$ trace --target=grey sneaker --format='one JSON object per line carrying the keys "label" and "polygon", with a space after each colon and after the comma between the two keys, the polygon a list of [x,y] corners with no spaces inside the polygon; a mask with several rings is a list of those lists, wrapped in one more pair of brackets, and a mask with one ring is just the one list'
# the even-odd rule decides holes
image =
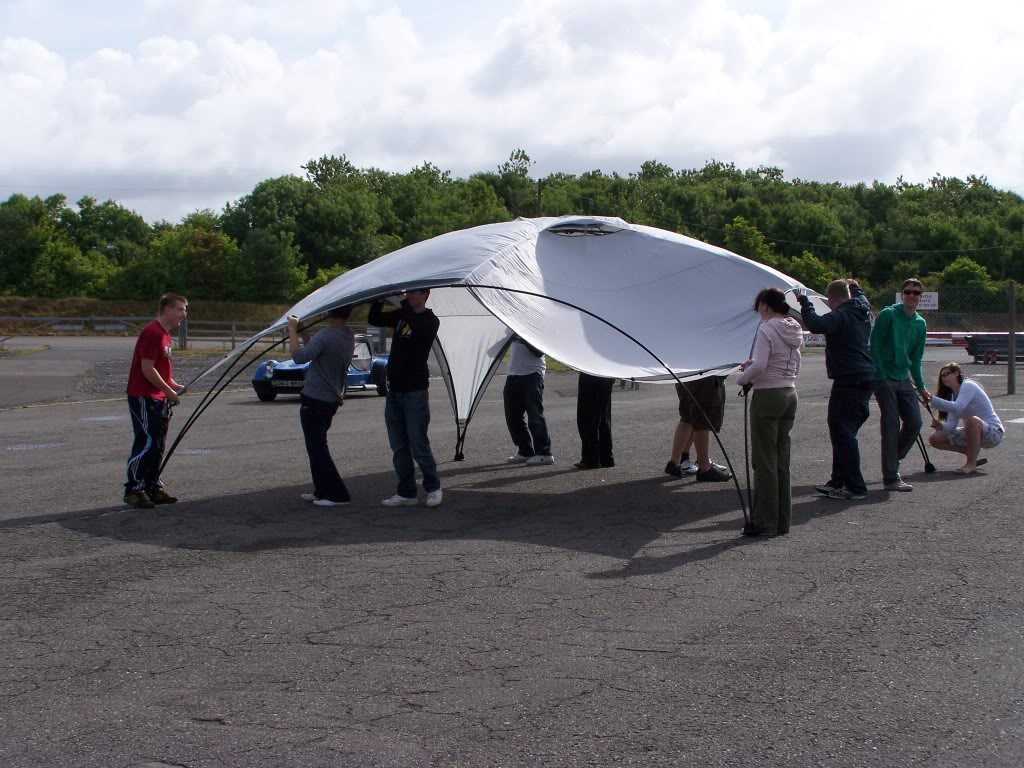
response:
{"label": "grey sneaker", "polygon": [[824,496],[831,499],[848,501],[855,500],[862,500],[866,498],[866,494],[862,493],[856,493],[844,488],[834,488],[824,495]]}
{"label": "grey sneaker", "polygon": [[418,499],[415,497],[406,497],[396,494],[386,499],[382,500],[381,505],[391,507],[406,506],[414,506],[418,504]]}
{"label": "grey sneaker", "polygon": [[693,475],[697,474],[699,470],[697,465],[688,459],[679,464],[680,471],[686,475]]}
{"label": "grey sneaker", "polygon": [[441,488],[427,493],[424,503],[426,507],[436,507],[440,505],[442,501],[443,495]]}
{"label": "grey sneaker", "polygon": [[895,492],[909,492],[913,490],[913,486],[911,484],[907,483],[901,479],[895,480],[897,481],[883,483],[886,491]]}
{"label": "grey sneaker", "polygon": [[516,453],[511,456],[507,459],[507,463],[515,465],[518,464],[526,464],[531,457],[522,456],[521,454]]}
{"label": "grey sneaker", "polygon": [[822,484],[814,486],[815,490],[824,495],[829,495],[831,491],[839,489],[843,487],[841,483],[838,483],[830,479],[830,480]]}
{"label": "grey sneaker", "polygon": [[313,493],[300,493],[300,499],[307,502],[315,502],[318,497]]}
{"label": "grey sneaker", "polygon": [[346,506],[350,504],[350,501],[334,501],[323,498],[319,498],[312,501],[315,506],[325,507]]}
{"label": "grey sneaker", "polygon": [[529,466],[552,465],[556,462],[552,455],[536,455],[530,458],[525,462]]}
{"label": "grey sneaker", "polygon": [[697,482],[722,482],[732,479],[732,474],[716,465],[712,465],[707,471],[697,471],[696,476]]}

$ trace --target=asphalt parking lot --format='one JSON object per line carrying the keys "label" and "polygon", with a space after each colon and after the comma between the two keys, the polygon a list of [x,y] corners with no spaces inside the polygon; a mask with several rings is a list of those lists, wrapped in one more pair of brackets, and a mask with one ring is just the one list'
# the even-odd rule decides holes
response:
{"label": "asphalt parking lot", "polygon": [[[164,477],[182,502],[145,513],[119,505],[131,430],[124,402],[92,402],[0,410],[0,553],[0,766],[1020,766],[1024,760],[1024,615],[1021,510],[1024,396],[993,398],[1009,434],[978,476],[956,477],[957,456],[931,454],[940,471],[926,476],[919,452],[903,465],[915,492],[890,496],[880,489],[876,413],[861,433],[869,498],[852,504],[825,500],[812,490],[829,475],[830,453],[824,422],[828,386],[820,351],[805,358],[794,439],[794,528],[784,539],[741,540],[742,519],[735,487],[674,480],[662,474],[676,412],[673,388],[650,385],[614,394],[615,469],[576,472],[575,376],[555,373],[547,381],[546,406],[557,463],[550,467],[511,467],[498,380],[493,382],[469,430],[465,462],[452,462],[455,427],[441,382],[432,383],[432,438],[446,494],[441,508],[385,509],[378,501],[394,491],[380,397],[351,396],[331,430],[331,448],[356,501],[350,507],[326,511],[300,502],[309,478],[294,399],[260,403],[248,390],[223,395],[182,442]],[[742,473],[742,401],[732,397],[721,438]],[[965,366],[991,393],[1005,392],[1005,367]],[[968,361],[962,350],[928,349],[928,382],[944,359]],[[194,396],[176,410],[172,436],[190,413]]]}

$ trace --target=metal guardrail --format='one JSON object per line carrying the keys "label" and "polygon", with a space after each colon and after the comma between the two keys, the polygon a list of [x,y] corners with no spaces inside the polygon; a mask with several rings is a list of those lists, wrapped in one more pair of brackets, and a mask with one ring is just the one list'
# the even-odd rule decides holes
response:
{"label": "metal guardrail", "polygon": [[[47,332],[72,335],[85,333],[102,334],[136,335],[153,317],[80,317],[0,316],[0,325],[17,328],[19,332],[13,335],[30,335]],[[204,342],[221,343],[226,349],[229,344],[231,349],[262,331],[270,323],[259,321],[209,321],[188,319],[178,329],[176,341],[179,348],[186,349],[194,342]],[[386,349],[385,330],[362,323],[352,323],[348,326],[355,332],[372,336],[375,353]],[[279,331],[266,337],[276,341],[287,334]]]}

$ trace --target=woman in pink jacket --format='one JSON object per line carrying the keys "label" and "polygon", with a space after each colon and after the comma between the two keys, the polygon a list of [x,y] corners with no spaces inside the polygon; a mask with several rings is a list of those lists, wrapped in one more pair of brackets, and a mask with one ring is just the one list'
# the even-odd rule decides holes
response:
{"label": "woman in pink jacket", "polygon": [[752,387],[750,410],[752,462],[754,471],[753,507],[750,522],[742,531],[743,536],[774,536],[788,533],[791,521],[790,436],[798,406],[795,381],[800,368],[803,337],[800,324],[789,316],[789,308],[783,292],[776,288],[765,288],[758,293],[753,308],[763,319],[757,331],[752,358],[743,363],[737,381],[741,385]]}

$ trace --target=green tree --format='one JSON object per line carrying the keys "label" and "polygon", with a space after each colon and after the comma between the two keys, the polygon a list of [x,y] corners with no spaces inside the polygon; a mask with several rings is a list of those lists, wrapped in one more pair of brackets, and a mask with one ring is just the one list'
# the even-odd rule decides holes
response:
{"label": "green tree", "polygon": [[989,282],[989,275],[985,268],[966,256],[960,256],[938,274],[938,285],[943,288],[956,286],[983,285]]}
{"label": "green tree", "polygon": [[298,248],[291,242],[291,233],[286,232],[279,235],[265,229],[256,229],[251,232],[233,259],[229,260],[227,267],[228,283],[226,289],[227,297],[236,301],[253,302],[289,302],[296,299],[305,281],[306,271],[302,265]]}
{"label": "green tree", "polygon": [[789,259],[781,269],[784,273],[797,280],[804,285],[819,292],[823,292],[830,281],[843,277],[843,270],[839,265],[827,263],[819,258],[809,251],[805,251],[799,256]]}
{"label": "green tree", "polygon": [[96,250],[91,250],[83,254],[74,244],[61,239],[55,239],[49,243],[46,249],[34,263],[32,272],[21,288],[28,295],[51,298],[100,296],[106,291],[108,284],[119,269],[103,254]]}
{"label": "green tree", "polygon": [[782,269],[782,261],[765,239],[759,230],[737,215],[731,224],[726,225],[724,243],[725,247],[733,252],[776,269]]}
{"label": "green tree", "polygon": [[38,197],[29,198],[15,193],[0,205],[0,293],[31,295],[30,279],[34,272],[36,262],[48,252],[52,243],[60,237],[58,221],[66,199],[60,194],[43,200]]}
{"label": "green tree", "polygon": [[100,203],[90,196],[84,196],[77,203],[78,211],[65,207],[60,214],[61,225],[70,240],[83,253],[94,251],[104,256],[113,264],[124,267],[140,256],[152,237],[152,230],[141,216],[111,200]]}

